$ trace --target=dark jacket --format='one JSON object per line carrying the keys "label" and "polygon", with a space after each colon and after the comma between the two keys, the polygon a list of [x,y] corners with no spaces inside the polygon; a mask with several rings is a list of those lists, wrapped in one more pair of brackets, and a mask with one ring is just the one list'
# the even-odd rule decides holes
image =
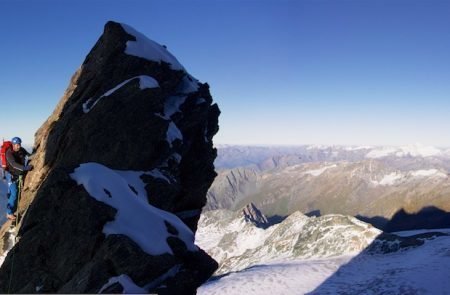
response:
{"label": "dark jacket", "polygon": [[31,155],[22,147],[16,152],[14,152],[12,148],[8,149],[6,152],[6,158],[9,174],[10,172],[14,180],[18,178],[18,176],[25,174],[24,168],[26,156]]}

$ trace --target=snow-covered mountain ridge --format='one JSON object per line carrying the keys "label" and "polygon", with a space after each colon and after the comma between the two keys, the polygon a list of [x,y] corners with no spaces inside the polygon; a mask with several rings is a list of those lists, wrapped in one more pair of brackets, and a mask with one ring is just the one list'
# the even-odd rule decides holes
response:
{"label": "snow-covered mountain ridge", "polygon": [[218,274],[241,270],[255,264],[266,263],[272,261],[287,261],[298,258],[307,259],[328,257],[358,253],[367,247],[382,232],[370,225],[350,216],[338,215],[327,215],[319,217],[308,217],[299,212],[295,212],[279,223],[265,229],[258,227],[253,223],[246,220],[243,212],[233,212],[226,210],[214,210],[205,212],[201,216],[198,229],[196,235],[196,243],[215,259],[219,264]]}
{"label": "snow-covered mountain ridge", "polygon": [[419,144],[414,145],[410,145],[397,147],[384,147],[372,149],[366,154],[366,158],[379,158],[391,156],[400,157],[450,157],[449,149],[442,149],[432,146],[427,146]]}
{"label": "snow-covered mountain ridge", "polygon": [[350,216],[336,215],[327,215],[319,217],[308,217],[298,212],[293,214],[280,223],[271,226],[264,230],[249,221],[245,221],[244,212],[232,212],[225,210],[215,210],[202,213],[195,241],[218,261],[220,265],[215,277],[198,289],[198,294],[290,294],[448,294],[450,284],[445,278],[450,262],[450,229],[440,229],[433,232],[428,231],[402,232],[394,234],[385,234],[369,225]]}
{"label": "snow-covered mountain ridge", "polygon": [[[255,265],[238,272],[231,273],[209,281],[200,287],[197,291],[199,295],[236,295],[240,294],[263,295],[279,294],[288,295],[295,295],[308,294],[313,295],[332,294],[349,295],[372,294],[424,294],[429,295],[444,294],[450,294],[450,282],[448,278],[448,271],[450,267],[450,235],[427,240],[421,247],[411,247],[404,250],[385,254],[371,254],[365,253],[318,259],[303,260],[299,259],[282,262],[276,261]],[[440,231],[450,234],[450,229],[441,229]]]}

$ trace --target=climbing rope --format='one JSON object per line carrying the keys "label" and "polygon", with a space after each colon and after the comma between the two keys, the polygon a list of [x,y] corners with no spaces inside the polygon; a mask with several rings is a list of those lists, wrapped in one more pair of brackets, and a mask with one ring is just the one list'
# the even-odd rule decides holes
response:
{"label": "climbing rope", "polygon": [[20,199],[23,185],[23,177],[21,174],[19,177],[18,183],[18,187],[17,204],[17,208],[16,210],[17,214],[17,218],[15,220],[15,225],[17,231],[17,227],[19,218],[20,211],[19,210]]}
{"label": "climbing rope", "polygon": [[14,238],[14,242],[12,248],[13,253],[12,254],[12,258],[10,276],[9,284],[8,289],[8,294],[10,294],[11,286],[12,282],[14,265],[15,253],[15,249],[14,247],[16,242],[17,234],[17,228],[19,217],[20,212],[19,209],[20,200],[23,184],[23,177],[21,174],[19,177],[18,183],[17,202],[17,206],[16,213],[17,211],[17,216],[14,222],[15,222],[15,226],[16,235]]}

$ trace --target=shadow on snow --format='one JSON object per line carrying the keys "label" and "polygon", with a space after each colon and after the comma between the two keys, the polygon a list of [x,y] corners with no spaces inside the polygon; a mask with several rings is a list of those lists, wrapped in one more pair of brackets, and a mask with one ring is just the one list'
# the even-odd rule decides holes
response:
{"label": "shadow on snow", "polygon": [[[403,209],[400,210],[389,220],[379,217],[367,218],[358,216],[359,219],[369,223],[377,222],[377,227],[385,230],[376,239],[359,254],[351,259],[349,262],[342,266],[319,286],[307,295],[326,294],[389,294],[388,288],[398,294],[423,294],[424,291],[419,288],[400,284],[396,286],[390,282],[386,282],[390,276],[394,276],[401,272],[401,265],[398,266],[399,269],[392,269],[382,275],[372,273],[371,270],[377,266],[367,266],[369,260],[363,258],[368,255],[381,255],[406,251],[420,246],[424,244],[426,240],[430,240],[442,236],[449,236],[449,234],[441,232],[438,229],[444,229],[450,228],[450,213],[433,206],[422,208],[418,213],[409,214]],[[404,235],[400,236],[392,232],[397,231],[420,230],[423,229],[436,229],[436,231],[420,233],[412,233],[408,236]],[[350,282],[345,280],[352,277],[363,277],[365,279],[357,280],[351,285],[352,289],[348,289]],[[446,272],[439,272],[435,275],[441,275]],[[447,252],[450,253],[450,244]]]}

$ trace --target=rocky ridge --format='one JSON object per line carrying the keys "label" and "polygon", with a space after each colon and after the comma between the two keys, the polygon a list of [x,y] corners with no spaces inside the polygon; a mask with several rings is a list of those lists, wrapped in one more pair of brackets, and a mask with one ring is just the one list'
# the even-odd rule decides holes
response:
{"label": "rocky ridge", "polygon": [[269,264],[281,264],[299,261],[333,259],[340,257],[351,257],[373,255],[384,255],[396,252],[406,251],[423,245],[428,240],[447,235],[444,231],[430,231],[425,233],[405,232],[397,234],[383,232],[364,222],[350,216],[335,214],[324,215],[319,217],[309,217],[297,211],[292,214],[282,221],[263,228],[247,218],[246,212],[249,208],[258,209],[252,204],[237,212],[222,209],[203,212],[199,222],[199,226],[196,236],[196,243],[208,252],[219,264],[219,269],[214,273],[217,277],[234,272],[238,272],[249,269],[253,266],[259,266]]}
{"label": "rocky ridge", "polygon": [[[35,169],[26,177],[19,209],[22,218],[18,231],[19,240],[7,254],[4,248],[5,261],[0,269],[0,293],[71,293],[126,292],[135,291],[162,294],[194,294],[197,287],[211,276],[218,264],[194,244],[194,236],[201,210],[206,201],[206,193],[216,175],[213,164],[216,154],[211,140],[218,130],[219,107],[212,101],[208,86],[193,78],[168,50],[125,24],[108,22],[101,37],[73,76],[67,89],[53,113],[36,133],[32,163]],[[141,230],[150,229],[155,240],[149,242]],[[1,231],[6,232],[7,223]]]}
{"label": "rocky ridge", "polygon": [[199,222],[199,228],[196,234],[196,243],[208,252],[220,265],[215,275],[242,270],[251,266],[272,261],[289,261],[295,259],[305,259],[331,257],[360,252],[364,250],[382,232],[370,225],[350,216],[338,215],[327,215],[319,217],[308,217],[299,212],[293,213],[280,223],[276,224],[264,229],[247,220],[242,212],[234,212],[221,209],[203,212]]}

